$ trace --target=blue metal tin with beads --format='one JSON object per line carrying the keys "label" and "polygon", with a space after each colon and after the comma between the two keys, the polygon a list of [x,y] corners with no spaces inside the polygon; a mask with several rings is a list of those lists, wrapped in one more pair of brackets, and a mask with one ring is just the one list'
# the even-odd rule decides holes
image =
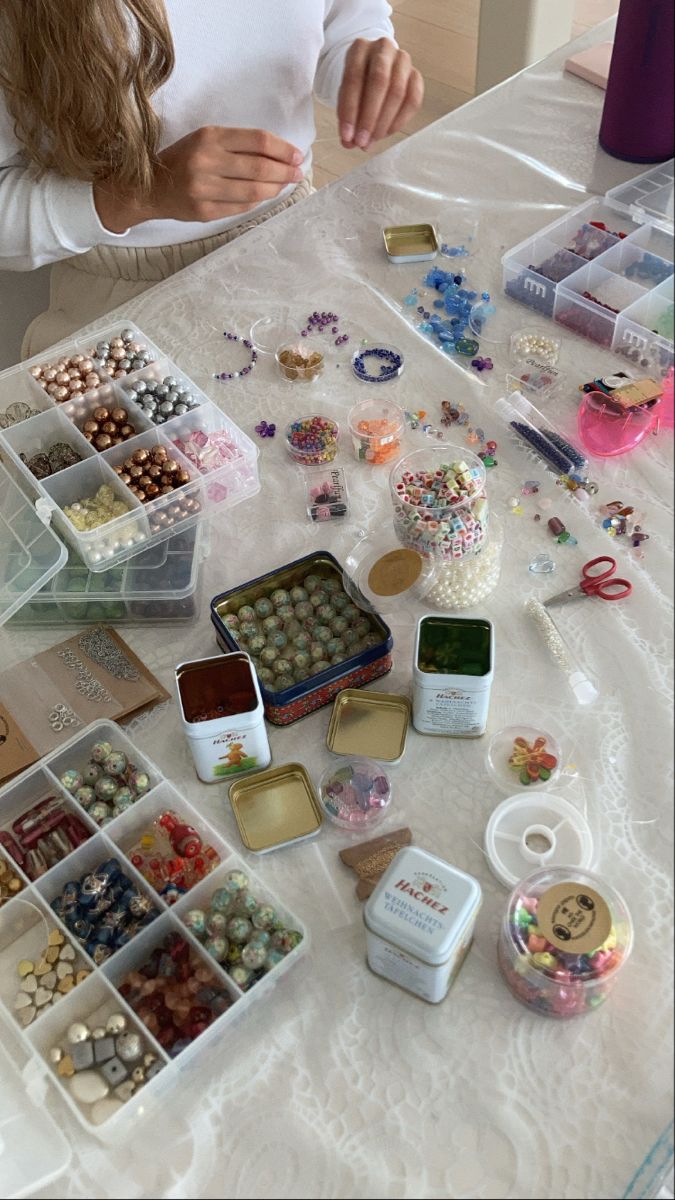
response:
{"label": "blue metal tin with beads", "polygon": [[[356,603],[361,593],[336,559],[328,551],[317,551],[269,572],[234,589],[216,595],[211,602],[211,617],[219,647],[225,653],[242,650],[250,655],[257,674],[267,719],[274,725],[287,725],[329,703],[342,689],[361,687],[391,670],[393,640],[390,629],[368,602]],[[275,612],[268,614],[270,603]]]}

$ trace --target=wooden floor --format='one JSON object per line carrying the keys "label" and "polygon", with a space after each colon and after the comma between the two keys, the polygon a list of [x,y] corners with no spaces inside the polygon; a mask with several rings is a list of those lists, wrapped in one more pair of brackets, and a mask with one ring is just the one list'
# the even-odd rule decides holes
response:
{"label": "wooden floor", "polygon": [[[389,0],[394,10],[394,23],[399,44],[408,51],[424,76],[426,89],[424,106],[408,128],[409,133],[415,132],[469,100],[474,94],[480,0]],[[314,186],[319,187],[340,177],[356,167],[364,158],[364,151],[342,149],[336,134],[336,118],[332,111],[316,103],[317,137],[314,147]],[[620,0],[576,0],[575,17],[572,33],[574,37],[616,13]],[[367,158],[405,137],[408,133],[396,135],[379,143],[375,149],[365,153]]]}

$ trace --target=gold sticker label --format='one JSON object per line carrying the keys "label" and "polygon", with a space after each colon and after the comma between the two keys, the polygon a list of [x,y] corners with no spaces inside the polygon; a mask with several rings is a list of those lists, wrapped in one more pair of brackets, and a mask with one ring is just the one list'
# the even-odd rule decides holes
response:
{"label": "gold sticker label", "polygon": [[368,586],[374,594],[382,596],[391,596],[400,594],[410,588],[420,576],[422,569],[422,560],[419,554],[415,551],[407,549],[402,549],[389,552],[377,560],[371,568],[368,577]]}
{"label": "gold sticker label", "polygon": [[610,935],[612,923],[611,913],[604,899],[595,891],[582,883],[570,881],[552,886],[540,897],[537,912],[537,925],[548,941],[558,949],[569,954],[588,954],[599,948]]}

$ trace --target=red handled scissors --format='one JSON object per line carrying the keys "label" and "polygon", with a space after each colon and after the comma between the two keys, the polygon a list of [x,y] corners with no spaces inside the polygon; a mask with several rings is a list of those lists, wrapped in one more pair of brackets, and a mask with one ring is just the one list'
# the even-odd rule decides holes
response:
{"label": "red handled scissors", "polygon": [[[632,585],[628,580],[615,576],[617,565],[616,560],[608,556],[600,556],[584,564],[580,584],[543,601],[545,607],[568,603],[587,596],[594,596],[606,601],[616,601],[631,595]],[[599,571],[593,568],[601,567]]]}

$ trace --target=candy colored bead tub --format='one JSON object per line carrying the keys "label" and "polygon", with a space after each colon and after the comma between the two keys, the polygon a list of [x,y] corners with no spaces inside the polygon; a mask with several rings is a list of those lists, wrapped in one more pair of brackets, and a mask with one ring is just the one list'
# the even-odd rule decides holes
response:
{"label": "candy colored bead tub", "polygon": [[[0,1013],[30,1059],[24,1073],[34,1086],[36,1077],[49,1077],[62,1100],[86,1129],[102,1138],[116,1140],[142,1117],[161,1114],[169,1086],[176,1082],[180,1070],[216,1039],[226,1038],[229,1025],[257,999],[262,999],[309,946],[305,924],[284,909],[219,835],[162,775],[158,767],[138,750],[117,724],[98,720],[30,771],[25,772],[0,791],[0,808],[4,829],[35,801],[48,794],[63,797],[92,833],[87,841],[32,883],[27,878],[22,892],[0,907]],[[104,1027],[112,1014],[126,1016],[128,1032],[139,1034],[161,1068],[100,1125],[93,1125],[50,1059],[53,1048],[65,1042],[66,1032],[75,1022]],[[162,1047],[119,991],[128,975],[144,965],[158,946],[178,937],[187,944],[191,968],[214,975],[218,991],[229,999],[230,1005],[172,1059]],[[248,892],[262,905],[271,905],[284,927],[296,931],[287,953],[277,955],[275,964],[244,992],[229,972],[205,950],[199,936],[193,934],[187,913],[209,908],[210,899],[232,872],[242,871],[249,880]],[[156,908],[159,914],[99,966],[50,905],[70,881],[76,880],[116,856],[126,877]],[[173,812],[217,854],[221,863],[183,895],[161,897],[128,858],[144,830],[166,810]],[[83,768],[94,744],[106,740],[150,776],[151,789],[101,831],[59,781],[66,768]],[[37,958],[47,939],[47,928],[59,930],[76,969],[91,973],[23,1029],[18,1022],[21,1009],[13,1009],[19,983],[17,963]]]}
{"label": "candy colored bead tub", "polygon": [[[137,370],[75,393],[58,402],[42,388],[34,375],[48,357],[47,351],[26,364],[0,373],[0,452],[17,479],[35,499],[40,512],[94,573],[104,571],[199,523],[211,511],[223,511],[259,492],[256,445],[139,330],[129,325],[138,342],[146,346],[152,359]],[[124,475],[127,459],[148,461],[156,452],[166,456],[183,482],[171,493],[151,481],[146,502],[141,502]],[[125,411],[133,435],[115,445],[112,434],[105,434],[106,448],[97,449],[88,425],[99,411]],[[22,461],[44,453],[54,443],[65,444],[82,460],[40,479]],[[189,404],[173,400],[174,415],[162,416],[158,400],[144,406],[144,394],[158,382],[168,395],[189,396]],[[104,336],[112,338],[126,323],[65,346],[64,355],[82,355]],[[104,518],[95,528],[87,524],[86,505],[95,504],[94,518]]]}

